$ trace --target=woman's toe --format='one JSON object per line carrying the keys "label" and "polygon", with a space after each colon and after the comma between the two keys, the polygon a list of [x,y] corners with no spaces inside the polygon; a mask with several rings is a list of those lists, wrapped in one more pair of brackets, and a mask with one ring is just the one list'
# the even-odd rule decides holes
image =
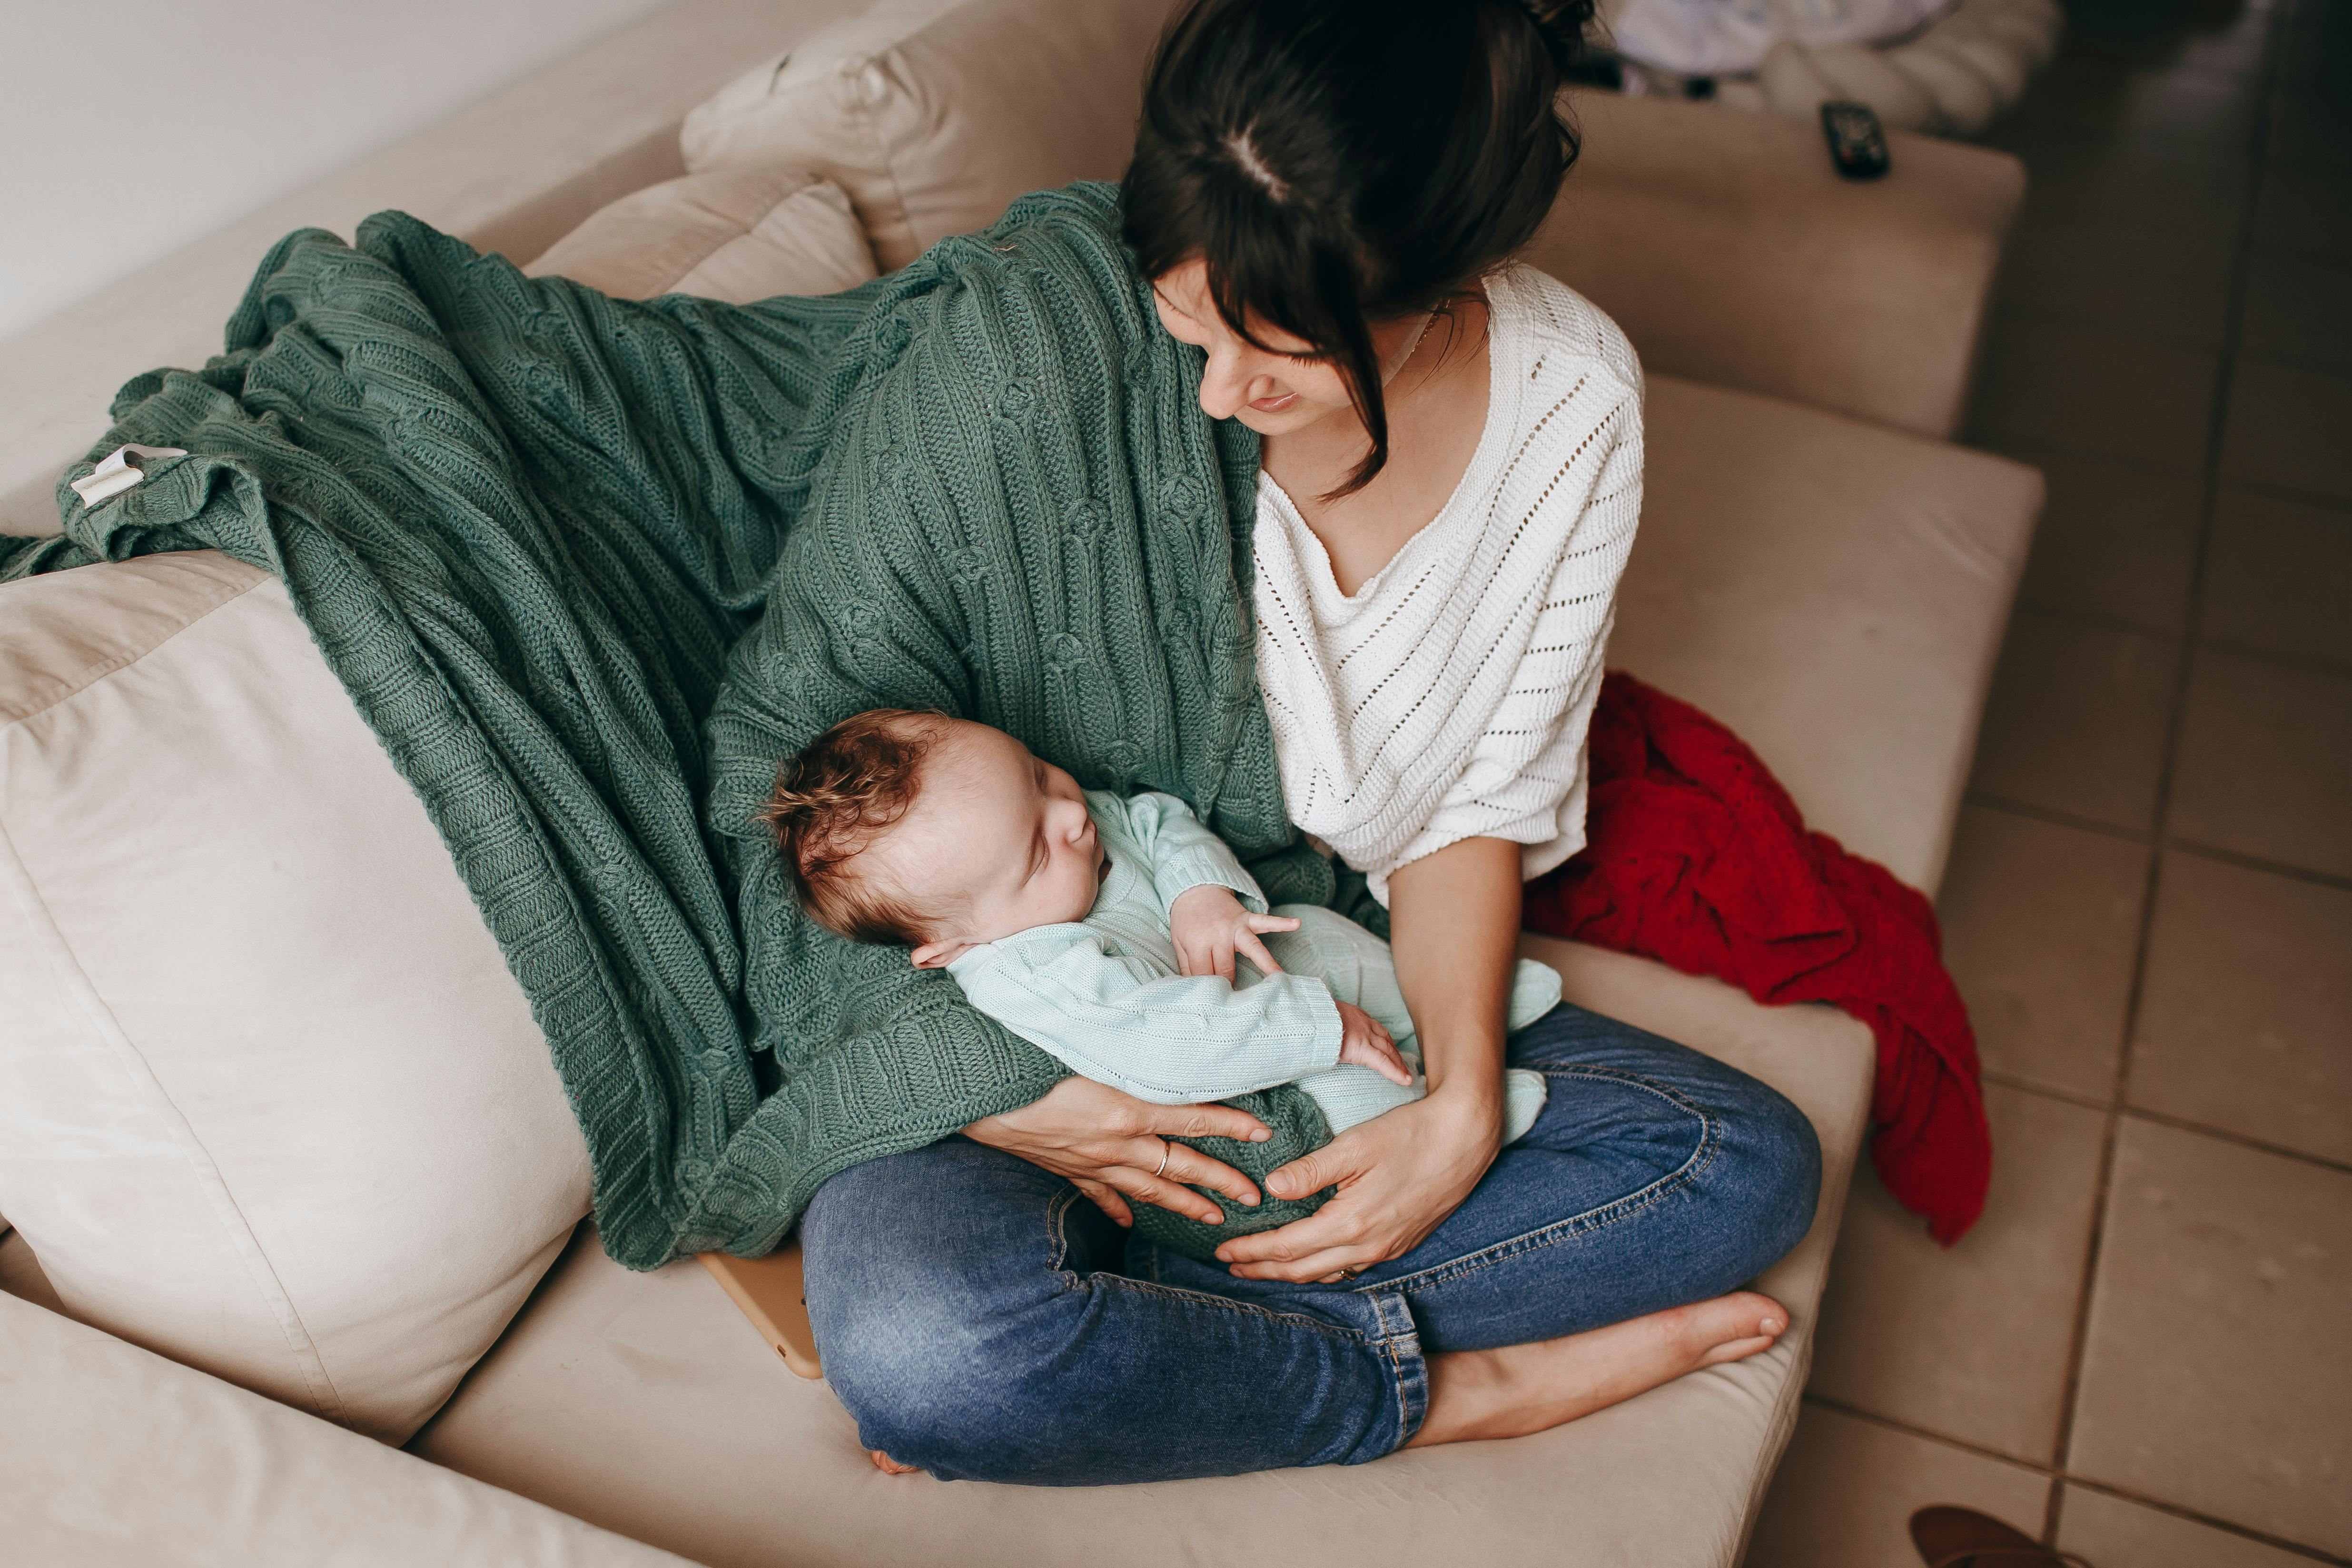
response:
{"label": "woman's toe", "polygon": [[1769,1346],[1786,1328],[1787,1312],[1771,1299],[1754,1292],[1736,1292],[1685,1308],[1682,1327],[1686,1348],[1699,1365],[1740,1358]]}

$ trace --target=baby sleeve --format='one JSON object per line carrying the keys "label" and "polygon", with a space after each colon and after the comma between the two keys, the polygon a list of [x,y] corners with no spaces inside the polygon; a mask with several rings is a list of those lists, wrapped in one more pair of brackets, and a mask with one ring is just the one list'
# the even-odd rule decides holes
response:
{"label": "baby sleeve", "polygon": [[1110,954],[1098,935],[1081,924],[1041,926],[968,952],[947,967],[975,1007],[1078,1073],[1153,1103],[1192,1103],[1223,1099],[1286,1082],[1337,1065],[1341,1037],[1339,1011],[1322,980],[1278,974],[1237,989],[1219,977],[1170,977],[1146,960]]}
{"label": "baby sleeve", "polygon": [[1268,905],[1257,883],[1222,839],[1203,825],[1180,799],[1158,792],[1142,792],[1121,801],[1131,834],[1146,847],[1152,883],[1163,915],[1169,915],[1176,900],[1192,888],[1203,885],[1222,886],[1233,891],[1245,908],[1255,914],[1266,914]]}

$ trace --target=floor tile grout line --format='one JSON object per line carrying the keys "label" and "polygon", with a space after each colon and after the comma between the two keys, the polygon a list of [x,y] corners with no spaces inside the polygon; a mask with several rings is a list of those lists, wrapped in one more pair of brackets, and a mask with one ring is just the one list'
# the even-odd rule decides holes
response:
{"label": "floor tile grout line", "polygon": [[2190,642],[2195,649],[2224,654],[2231,657],[2305,674],[2315,674],[2341,677],[2352,674],[2352,660],[2336,660],[2308,655],[2287,654],[2224,638],[2210,637],[2191,633]]}
{"label": "floor tile grout line", "polygon": [[[2179,467],[2092,446],[2009,431],[1987,432],[1969,426],[1959,438],[1972,450],[2028,464],[2049,457],[2078,459],[2118,468],[2147,477],[2189,483],[2199,477]],[[2309,490],[2226,474],[2221,480],[2221,490],[2294,503],[2326,512],[2352,513],[2352,496],[2331,492]],[[2132,333],[2114,332],[2110,336],[2135,338]],[[2344,379],[2352,380],[2352,372],[2346,372]]]}
{"label": "floor tile grout line", "polygon": [[2059,1487],[2099,1493],[2210,1529],[2248,1540],[2335,1568],[2352,1568],[2352,1559],[2339,1556],[2322,1549],[2189,1509],[2175,1502],[2142,1495],[2114,1485],[2069,1475],[2056,1477]]}
{"label": "floor tile grout line", "polygon": [[2109,840],[2170,853],[2180,854],[2336,891],[2352,891],[2352,877],[2278,862],[2187,838],[2144,832],[1983,790],[1971,789],[1964,794],[1962,804],[2085,832]]}
{"label": "floor tile grout line", "polygon": [[1996,810],[2148,848],[2157,847],[2156,835],[2151,831],[2137,830],[1978,789],[1969,789],[1964,792],[1963,804]]}
{"label": "floor tile grout line", "polygon": [[2145,620],[2041,600],[2021,594],[2015,609],[2046,620],[2176,644],[2183,651],[2204,650],[2278,668],[2339,676],[2352,674],[2352,660],[2284,653],[2223,637],[2209,636],[2196,631],[2166,628]]}
{"label": "floor tile grout line", "polygon": [[1981,1072],[1981,1080],[2021,1092],[2092,1111],[2116,1113],[2126,1118],[2205,1136],[2247,1149],[2352,1176],[2352,1162],[2266,1141],[2233,1130],[2130,1103],[2106,1101],[2077,1090],[2071,1090],[2008,1072],[1988,1070]]}
{"label": "floor tile grout line", "polygon": [[[2278,19],[2266,21],[2254,91],[2254,127],[2247,161],[2254,186],[2241,212],[2224,322],[2224,342],[2213,366],[2197,529],[2192,550],[2184,624],[2192,629],[2201,624],[2207,570],[2221,491],[2221,473],[2239,344],[2250,285],[2262,175],[2278,58]],[[2061,1469],[2070,1466],[2123,1118],[2120,1108],[2128,1095],[2138,1015],[2147,982],[2147,970],[2167,856],[2151,852],[2146,871],[2139,923],[2098,1167],[2053,1453]],[[2157,841],[2168,837],[2173,788],[2196,662],[2194,649],[2184,649],[2177,670],[2165,729],[2151,826]],[[2064,1488],[2053,1487],[2046,1502],[2042,1542],[2053,1546],[2063,1521]]]}
{"label": "floor tile grout line", "polygon": [[2287,864],[2191,840],[2165,838],[2157,841],[2157,846],[2169,852],[2338,891],[2352,891],[2352,877]]}
{"label": "floor tile grout line", "polygon": [[2032,1472],[2050,1482],[2053,1492],[2067,1487],[2097,1492],[2226,1533],[2270,1546],[2339,1568],[2352,1568],[2352,1558],[2338,1557],[2322,1549],[2111,1483],[2075,1475],[2054,1464],[2021,1458],[1989,1446],[1877,1413],[1838,1398],[1806,1392],[1801,1402],[1924,1441]]}

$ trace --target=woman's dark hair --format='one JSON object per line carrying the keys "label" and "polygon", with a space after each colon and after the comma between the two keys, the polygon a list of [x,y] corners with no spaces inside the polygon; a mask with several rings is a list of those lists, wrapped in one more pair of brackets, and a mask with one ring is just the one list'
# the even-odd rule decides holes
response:
{"label": "woman's dark hair", "polygon": [[1339,370],[1372,442],[1370,454],[1331,498],[1362,488],[1388,461],[1388,425],[1370,323],[1442,307],[1526,244],[1547,215],[1580,143],[1557,99],[1594,8],[1590,0],[1196,0],[1171,23],[1148,74],[1136,150],[1124,183],[1124,232],[1145,276],[1156,278],[1197,256],[1205,262],[1210,292],[1227,326],[1261,348],[1254,319],[1303,340]]}

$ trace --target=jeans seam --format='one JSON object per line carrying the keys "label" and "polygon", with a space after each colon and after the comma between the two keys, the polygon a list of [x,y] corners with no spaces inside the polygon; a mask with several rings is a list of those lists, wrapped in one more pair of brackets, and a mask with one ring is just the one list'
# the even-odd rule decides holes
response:
{"label": "jeans seam", "polygon": [[1415,1273],[1358,1288],[1360,1293],[1433,1288],[1454,1281],[1511,1259],[1576,1235],[1591,1234],[1627,1219],[1697,1179],[1712,1163],[1720,1146],[1720,1122],[1711,1113],[1673,1087],[1641,1076],[1604,1068],[1570,1066],[1556,1070],[1538,1068],[1547,1076],[1604,1079],[1628,1084],[1658,1095],[1696,1117],[1703,1130],[1698,1145],[1682,1166],[1643,1188],[1587,1211]]}
{"label": "jeans seam", "polygon": [[1081,1196],[1074,1186],[1055,1194],[1049,1201],[1046,1219],[1049,1246],[1049,1269],[1065,1275],[1075,1281],[1076,1274],[1067,1269],[1068,1247],[1066,1219],[1071,1207]]}
{"label": "jeans seam", "polygon": [[1100,1273],[1094,1277],[1094,1282],[1213,1307],[1288,1325],[1302,1327],[1333,1337],[1350,1340],[1385,1351],[1387,1335],[1376,1339],[1355,1328],[1331,1324],[1303,1313],[1284,1312],[1213,1293],[1139,1280],[1129,1275]]}
{"label": "jeans seam", "polygon": [[[1396,1451],[1417,1433],[1427,1413],[1427,1365],[1409,1305],[1400,1291],[1367,1296],[1382,1331],[1375,1347],[1389,1368],[1395,1395],[1398,1437],[1388,1451]],[[1401,1330],[1391,1327],[1391,1314],[1404,1324]]]}

